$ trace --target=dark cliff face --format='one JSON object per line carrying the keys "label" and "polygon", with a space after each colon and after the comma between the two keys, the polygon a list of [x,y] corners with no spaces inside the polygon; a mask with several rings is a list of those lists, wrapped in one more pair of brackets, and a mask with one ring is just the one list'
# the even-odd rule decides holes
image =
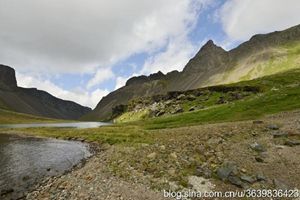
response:
{"label": "dark cliff face", "polygon": [[10,89],[15,89],[17,87],[17,83],[15,75],[15,70],[13,68],[3,65],[0,64],[0,88],[3,89],[9,90]]}
{"label": "dark cliff face", "polygon": [[66,101],[55,97],[48,93],[44,91],[38,90],[34,88],[22,88],[17,86],[16,78],[14,69],[10,67],[4,65],[0,65],[0,101],[5,104],[5,108],[17,112],[25,113],[40,116],[52,118],[65,119],[79,119],[82,115],[86,114],[91,111],[91,109],[70,101]]}
{"label": "dark cliff face", "polygon": [[[300,25],[281,31],[279,31],[267,34],[261,34],[254,36],[248,41],[229,51],[226,51],[220,47],[214,44],[213,40],[209,40],[187,64],[181,72],[176,71],[170,72],[165,75],[160,72],[149,76],[134,77],[128,80],[125,86],[111,93],[102,99],[94,110],[85,117],[85,119],[94,119],[101,120],[110,119],[112,112],[112,108],[121,104],[127,104],[128,101],[133,98],[145,96],[150,96],[154,94],[164,94],[170,91],[182,91],[199,88],[205,86],[210,86],[216,84],[212,77],[219,76],[220,82],[234,70],[238,63],[244,62],[244,65],[238,65],[241,72],[243,68],[249,65],[251,66],[251,60],[257,61],[259,57],[257,59],[253,59],[256,55],[263,54],[269,49],[293,42],[300,42]],[[271,56],[264,57],[259,59],[269,59]],[[234,74],[237,75],[241,76],[241,74]]]}

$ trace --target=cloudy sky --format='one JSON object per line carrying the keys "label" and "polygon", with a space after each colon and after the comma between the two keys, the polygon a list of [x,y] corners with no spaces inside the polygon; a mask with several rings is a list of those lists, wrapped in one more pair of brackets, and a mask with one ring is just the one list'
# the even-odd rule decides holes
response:
{"label": "cloudy sky", "polygon": [[249,39],[253,34],[281,30],[300,23],[300,0],[155,0],[125,0],[121,1],[105,0],[0,0],[0,63],[8,65],[16,69],[18,84],[24,87],[34,87],[47,91],[60,98],[75,101],[81,104],[94,108],[101,98],[111,91],[123,86],[128,78],[134,75],[149,74],[159,70],[165,73],[172,70],[182,70],[187,61],[193,56],[208,39],[212,39],[219,45],[229,50],[242,42]]}

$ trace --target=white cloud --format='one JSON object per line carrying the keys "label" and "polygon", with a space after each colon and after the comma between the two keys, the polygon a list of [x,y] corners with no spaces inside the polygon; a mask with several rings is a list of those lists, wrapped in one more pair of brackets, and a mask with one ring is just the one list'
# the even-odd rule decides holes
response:
{"label": "white cloud", "polygon": [[88,88],[90,88],[96,85],[101,84],[101,83],[114,77],[114,73],[112,72],[110,68],[102,68],[98,70],[92,79],[88,82],[87,87]]}
{"label": "white cloud", "polygon": [[28,0],[24,1],[14,0],[0,0],[0,61],[15,67],[20,71],[25,71],[29,69],[33,71],[72,73],[93,73],[98,66],[108,66],[138,52],[150,52],[162,47],[167,43],[168,39],[184,32],[192,21],[195,20],[195,11],[212,0],[128,0],[124,1],[96,0],[89,0],[88,2],[83,0],[54,0],[44,1]]}
{"label": "white cloud", "polygon": [[285,29],[292,26],[296,25],[300,23],[300,14],[299,10],[300,6],[300,0],[289,0],[287,1],[281,0],[230,0],[223,5],[218,14],[225,32],[228,36],[230,40],[237,41],[241,41],[249,39],[253,35],[259,33],[265,33],[277,30]]}
{"label": "white cloud", "polygon": [[173,70],[177,70],[181,71],[186,64],[193,55],[197,49],[198,47],[197,45],[193,45],[185,36],[183,37],[179,37],[172,40],[168,43],[166,50],[160,53],[148,58],[145,63],[141,72],[143,74],[147,74],[154,73],[160,71],[162,71],[164,74]]}
{"label": "white cloud", "polygon": [[[43,1],[31,0],[22,1],[16,0],[0,0],[0,62],[16,68],[21,74],[41,74],[45,76],[55,76],[59,74],[91,74],[93,77],[86,86],[80,86],[90,89],[108,79],[116,78],[116,88],[124,84],[124,80],[119,79],[110,71],[113,64],[118,63],[132,55],[139,53],[147,53],[152,55],[146,62],[143,72],[152,72],[157,71],[158,67],[163,67],[162,72],[182,68],[185,63],[192,53],[193,49],[186,36],[194,25],[200,9],[215,0],[128,0],[124,1],[96,0],[85,1],[81,0],[47,0]],[[85,105],[95,105],[92,99],[93,92],[79,91],[68,91],[49,81],[41,81],[43,79],[30,76],[26,78],[19,75],[19,84],[24,86],[37,87],[55,94],[61,98],[73,100]],[[167,48],[165,52],[160,52],[162,48]],[[107,90],[102,90],[104,94]]]}
{"label": "white cloud", "polygon": [[[195,54],[198,49],[200,44],[196,43],[188,38],[188,34],[194,29],[197,21],[197,19],[200,9],[210,4],[214,3],[214,1],[196,1],[196,7],[190,8],[191,4],[184,4],[175,9],[181,10],[179,9],[186,10],[190,10],[189,15],[186,16],[186,23],[182,24],[184,28],[180,31],[176,32],[176,34],[169,37],[165,45],[165,50],[160,52],[156,52],[151,56],[147,58],[141,71],[139,72],[142,74],[147,74],[154,73],[160,71],[166,73],[175,70],[182,70],[189,60]],[[172,9],[171,12],[165,15],[171,15],[168,17],[172,17]]]}
{"label": "white cloud", "polygon": [[116,79],[115,90],[116,90],[124,86],[125,86],[126,82],[129,78],[130,77],[117,77]]}
{"label": "white cloud", "polygon": [[105,89],[106,90],[97,89],[91,92],[88,92],[83,89],[79,88],[77,88],[73,91],[69,91],[61,88],[48,80],[43,80],[42,78],[24,74],[18,73],[16,73],[17,80],[20,87],[36,87],[41,90],[44,90],[57,97],[65,100],[69,100],[73,101],[76,100],[79,104],[87,106],[94,108],[101,99],[101,98],[109,93],[109,91]]}

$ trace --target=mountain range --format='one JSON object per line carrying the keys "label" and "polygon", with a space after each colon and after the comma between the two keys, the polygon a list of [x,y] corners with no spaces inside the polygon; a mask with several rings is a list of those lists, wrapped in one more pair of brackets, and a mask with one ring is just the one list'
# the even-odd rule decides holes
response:
{"label": "mountain range", "polygon": [[131,100],[135,98],[155,95],[160,94],[165,94],[170,91],[182,91],[194,89],[207,86],[225,84],[248,80],[285,71],[291,69],[300,67],[300,25],[298,25],[282,31],[277,31],[266,34],[259,34],[254,36],[248,41],[229,51],[227,51],[217,45],[210,39],[191,60],[187,64],[181,72],[177,71],[173,71],[166,74],[159,72],[146,76],[133,77],[129,79],[124,87],[110,93],[101,100],[93,111],[83,116],[81,119],[86,120],[110,120],[112,117],[112,112],[113,108],[119,105],[126,105]]}
{"label": "mountain range", "polygon": [[159,72],[146,76],[144,75],[130,78],[124,86],[103,97],[94,110],[80,105],[71,101],[67,101],[57,98],[46,92],[33,88],[26,88],[18,87],[14,69],[8,66],[0,65],[0,109],[50,118],[63,119],[76,119],[94,121],[104,121],[113,119],[113,110],[121,105],[127,105],[130,100],[142,97],[146,97],[160,94],[164,95],[172,91],[185,91],[205,87],[232,83],[249,80],[286,71],[292,69],[300,67],[300,24],[288,29],[265,34],[260,34],[253,36],[250,40],[243,43],[231,50],[227,51],[217,45],[210,39],[187,64],[182,71],[172,71],[166,74]]}
{"label": "mountain range", "polygon": [[72,120],[79,119],[82,115],[86,114],[91,111],[91,109],[80,105],[71,101],[67,101],[57,98],[46,92],[35,88],[26,88],[18,87],[15,74],[15,70],[8,66],[0,65],[0,108],[6,110],[23,113],[50,118],[65,119]]}

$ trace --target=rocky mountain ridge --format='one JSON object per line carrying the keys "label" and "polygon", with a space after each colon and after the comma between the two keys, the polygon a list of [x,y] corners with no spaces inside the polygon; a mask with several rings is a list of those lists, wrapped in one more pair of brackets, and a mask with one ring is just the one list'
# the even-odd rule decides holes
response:
{"label": "rocky mountain ridge", "polygon": [[112,110],[115,106],[128,103],[130,99],[146,96],[150,96],[158,94],[165,94],[170,91],[184,91],[209,86],[232,83],[256,78],[281,72],[290,69],[299,67],[300,55],[300,51],[297,50],[300,48],[300,25],[281,31],[277,31],[272,33],[255,35],[248,41],[229,51],[227,51],[217,45],[210,39],[191,60],[187,63],[182,72],[175,71],[165,74],[160,72],[146,76],[134,77],[128,80],[125,86],[117,90],[112,92],[101,100],[93,111],[83,117],[83,119],[108,120],[112,118]]}
{"label": "rocky mountain ridge", "polygon": [[78,119],[83,115],[91,111],[91,109],[80,105],[71,101],[68,101],[57,98],[48,93],[44,91],[39,90],[35,88],[26,88],[18,87],[15,75],[15,70],[8,66],[0,65],[0,108],[17,112],[29,114],[46,117],[52,118],[65,119]]}

